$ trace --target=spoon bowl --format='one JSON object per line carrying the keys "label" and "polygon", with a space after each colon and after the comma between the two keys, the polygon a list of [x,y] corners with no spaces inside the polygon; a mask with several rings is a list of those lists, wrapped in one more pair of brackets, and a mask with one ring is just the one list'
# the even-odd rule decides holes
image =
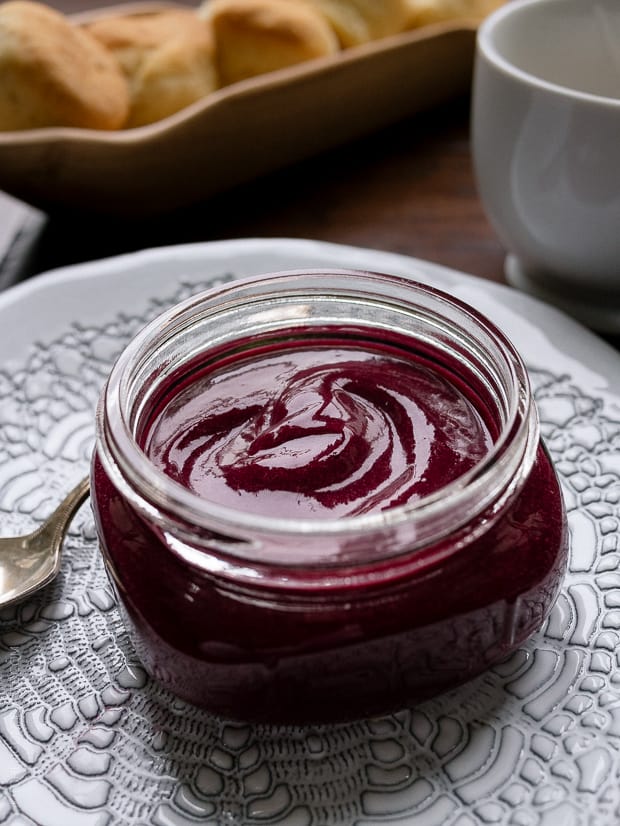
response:
{"label": "spoon bowl", "polygon": [[0,608],[13,604],[36,592],[51,582],[59,572],[63,541],[68,527],[78,509],[87,497],[89,492],[89,479],[87,476],[72,490],[40,527],[30,534],[22,536],[0,538]]}

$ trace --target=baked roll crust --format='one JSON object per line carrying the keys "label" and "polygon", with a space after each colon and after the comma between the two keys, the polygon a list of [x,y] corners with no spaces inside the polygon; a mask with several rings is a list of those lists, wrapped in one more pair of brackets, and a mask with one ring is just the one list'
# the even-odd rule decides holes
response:
{"label": "baked roll crust", "polygon": [[361,44],[400,32],[406,28],[409,12],[406,0],[298,0],[307,3],[320,10],[335,30],[342,46],[345,48]]}
{"label": "baked roll crust", "polygon": [[126,80],[115,57],[87,32],[73,25],[65,16],[46,6],[29,0],[10,0],[0,6],[0,130],[16,130],[60,126],[113,130],[123,127],[129,110],[129,93]]}
{"label": "baked roll crust", "polygon": [[215,50],[213,36],[210,26],[196,15],[195,10],[179,8],[150,13],[105,17],[95,21],[87,26],[88,31],[117,58],[129,83],[130,95],[130,111],[125,126],[134,127],[152,123],[179,111],[214,91],[219,85],[215,63]]}
{"label": "baked roll crust", "polygon": [[415,28],[434,23],[452,20],[465,19],[481,20],[504,3],[504,0],[407,0],[408,10],[408,19],[407,24],[408,28]]}
{"label": "baked roll crust", "polygon": [[295,0],[211,0],[200,7],[199,14],[212,24],[216,46],[216,61],[221,84],[228,85],[261,74],[334,53],[339,50],[339,42],[331,26],[322,14],[306,3]]}

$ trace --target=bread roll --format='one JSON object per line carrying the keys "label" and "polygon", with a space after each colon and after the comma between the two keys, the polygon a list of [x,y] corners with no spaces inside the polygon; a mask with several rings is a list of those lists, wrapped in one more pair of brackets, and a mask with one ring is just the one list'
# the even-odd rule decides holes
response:
{"label": "bread roll", "polygon": [[451,20],[466,19],[480,20],[504,3],[503,0],[408,0],[408,28],[416,28],[424,25]]}
{"label": "bread roll", "polygon": [[346,48],[384,37],[402,31],[406,28],[409,8],[406,0],[302,0],[320,11],[330,23],[336,32],[342,46]]}
{"label": "bread roll", "polygon": [[213,36],[210,26],[196,15],[194,10],[180,8],[148,13],[100,18],[87,26],[89,32],[117,57],[129,82],[131,104],[126,126],[133,127],[148,124],[162,119],[182,109],[215,90],[219,84],[215,65]]}
{"label": "bread roll", "polygon": [[124,124],[129,108],[128,86],[116,59],[88,33],[71,24],[66,17],[44,5],[28,0],[11,0],[0,5],[0,130],[16,130],[57,126],[68,126],[108,130],[117,129]]}
{"label": "bread roll", "polygon": [[296,0],[211,0],[201,6],[199,14],[211,22],[214,32],[218,73],[223,86],[251,77],[336,52],[339,48],[338,40],[327,20],[311,6]]}

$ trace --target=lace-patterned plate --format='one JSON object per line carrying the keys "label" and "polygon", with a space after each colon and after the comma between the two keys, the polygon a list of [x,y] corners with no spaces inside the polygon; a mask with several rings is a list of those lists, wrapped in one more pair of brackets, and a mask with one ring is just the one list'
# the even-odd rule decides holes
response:
{"label": "lace-patterned plate", "polygon": [[59,579],[36,597],[0,613],[0,824],[105,826],[115,824],[341,826],[388,823],[403,826],[586,826],[617,826],[620,820],[620,356],[569,318],[525,295],[414,259],[354,248],[284,239],[235,241],[161,249],[60,270],[24,283],[0,296],[0,534],[30,530],[87,470],[93,439],[93,414],[100,387],[114,358],[139,327],[170,304],[221,279],[288,268],[332,266],[361,268],[404,274],[448,290],[482,310],[507,331],[527,361],[541,414],[543,432],[562,479],[571,529],[570,569],[563,590],[543,631],[509,659],[461,689],[388,717],[329,727],[293,728],[242,725],[217,719],[178,700],[147,678],[126,636],[99,557],[90,509],[85,505],[72,524]]}

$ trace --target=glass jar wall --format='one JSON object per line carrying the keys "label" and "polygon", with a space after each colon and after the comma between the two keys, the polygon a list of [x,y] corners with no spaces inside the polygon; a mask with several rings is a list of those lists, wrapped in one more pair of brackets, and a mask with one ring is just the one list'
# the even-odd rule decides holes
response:
{"label": "glass jar wall", "polygon": [[343,720],[396,710],[464,682],[504,657],[540,628],[555,600],[566,565],[567,531],[559,483],[541,440],[525,367],[510,343],[485,317],[450,296],[409,280],[381,274],[337,271],[281,273],[242,281],[201,294],[163,314],[129,344],[112,371],[100,401],[92,473],[93,504],[103,555],[135,646],[149,672],[181,697],[231,719],[292,723]]}

